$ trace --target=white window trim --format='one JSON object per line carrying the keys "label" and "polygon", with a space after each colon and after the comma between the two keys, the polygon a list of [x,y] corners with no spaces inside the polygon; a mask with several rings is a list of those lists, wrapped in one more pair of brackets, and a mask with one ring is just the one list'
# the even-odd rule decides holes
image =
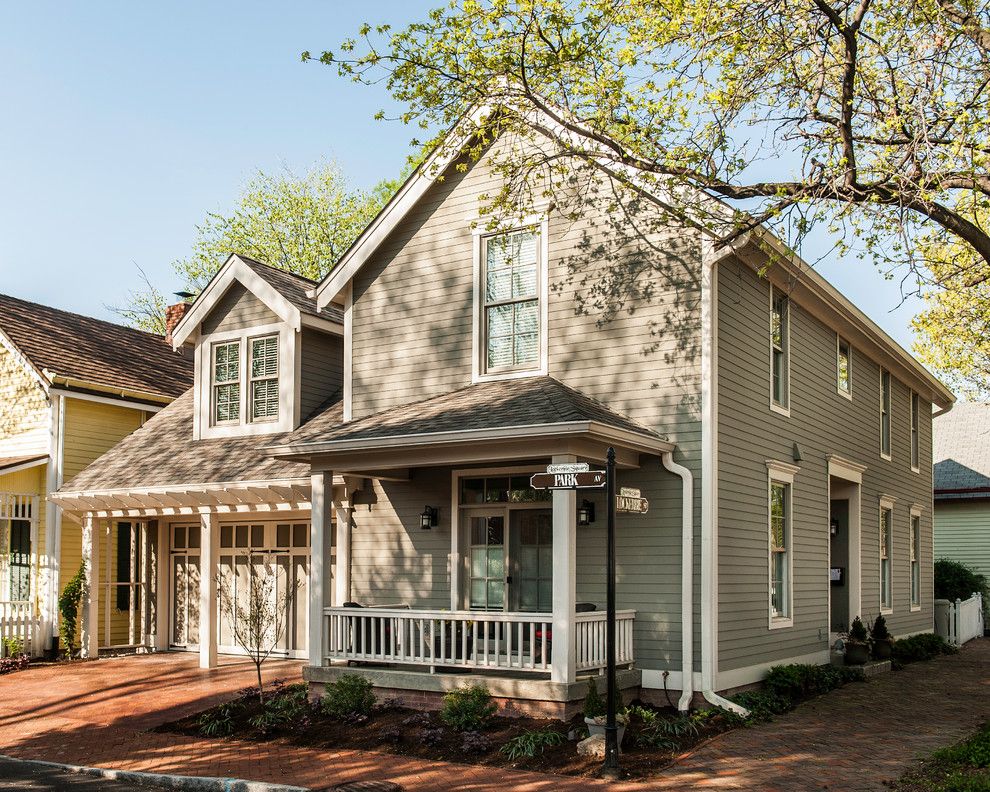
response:
{"label": "white window trim", "polygon": [[[261,435],[289,431],[296,427],[301,400],[299,369],[301,358],[301,346],[298,332],[286,323],[279,322],[201,336],[197,341],[196,354],[196,378],[194,384],[194,439]],[[279,415],[276,421],[248,421],[250,339],[278,335],[279,357]],[[241,394],[239,420],[235,423],[213,424],[213,391],[212,352],[214,344],[240,341],[240,374]]]}
{"label": "white window trim", "polygon": [[[913,473],[920,473],[921,446],[920,434],[921,426],[921,401],[919,393],[912,389],[909,393],[909,446],[910,466]],[[918,413],[917,415],[918,421],[916,428],[914,424],[914,405],[916,398],[918,403]],[[915,449],[915,441],[917,441],[917,460],[914,459]]]}
{"label": "white window trim", "polygon": [[[472,329],[472,383],[515,379],[549,374],[548,357],[549,291],[548,287],[549,267],[549,220],[546,211],[534,216],[522,218],[511,226],[491,231],[478,222],[473,229],[473,295],[472,308],[473,312]],[[538,289],[540,323],[538,368],[492,373],[487,373],[483,364],[485,352],[485,331],[483,317],[484,306],[482,276],[483,272],[482,255],[484,238],[534,227],[539,235]]]}
{"label": "white window trim", "polygon": [[[880,613],[886,616],[894,613],[894,569],[893,534],[895,522],[895,510],[896,498],[882,494],[879,499],[878,520],[878,598]],[[883,511],[890,509],[891,514],[888,526],[888,539],[889,543],[888,562],[890,573],[889,583],[890,587],[890,606],[883,606],[883,590],[882,561],[881,557],[882,547],[879,527]]]}
{"label": "white window trim", "polygon": [[274,419],[266,417],[258,418],[253,417],[253,383],[260,381],[266,381],[272,379],[271,377],[261,377],[255,378],[252,374],[251,368],[254,342],[271,338],[276,338],[277,349],[276,374],[274,378],[279,385],[279,392],[281,397],[281,382],[284,372],[281,357],[281,339],[279,333],[252,334],[248,339],[248,348],[244,357],[247,368],[245,375],[247,390],[245,394],[245,422],[253,424],[278,422],[281,416],[282,410],[281,398],[280,397],[277,414]]}
{"label": "white window trim", "polygon": [[[790,354],[791,350],[790,335],[792,312],[792,305],[789,295],[771,284],[769,296],[768,327],[768,335],[767,339],[769,355],[768,385],[769,389],[769,408],[773,412],[789,418],[791,413],[791,397]],[[784,372],[786,405],[775,403],[773,396],[773,354],[772,321],[774,306],[774,294],[779,291],[783,295],[786,301],[785,325],[782,339],[784,346]]]}
{"label": "white window trim", "polygon": [[911,538],[909,535],[909,554],[908,556],[909,564],[909,603],[911,612],[917,612],[922,609],[921,600],[921,583],[920,579],[921,565],[921,525],[920,521],[923,514],[923,507],[916,504],[911,506],[909,511],[910,517],[909,530],[913,533],[914,528],[913,523],[916,517],[919,521],[918,540],[915,547],[916,559],[919,570],[919,581],[918,594],[919,600],[916,604],[911,597],[910,592],[911,585],[913,584],[913,570],[910,569],[910,544]]}
{"label": "white window trim", "polygon": [[[853,349],[851,343],[837,332],[836,335],[836,390],[839,395],[851,401],[853,400]],[[840,370],[839,366],[840,352],[840,345],[844,340],[848,353],[848,360],[847,365],[849,389],[848,391],[842,389],[840,385]]]}
{"label": "white window trim", "polygon": [[[765,460],[768,473],[766,494],[767,512],[766,540],[767,544],[768,620],[768,629],[775,630],[793,627],[794,622],[793,574],[794,537],[793,492],[795,475],[800,470],[798,466],[776,460]],[[770,508],[771,488],[774,483],[787,485],[787,522],[786,526],[787,556],[786,572],[787,606],[788,615],[784,617],[774,615],[769,596],[769,583],[772,573],[772,552],[770,543],[771,527],[771,515]]]}
{"label": "white window trim", "polygon": [[[211,426],[216,427],[236,426],[242,423],[244,415],[243,358],[243,347],[237,337],[223,340],[214,340],[210,342],[207,356],[209,364],[208,420]],[[219,347],[232,345],[238,343],[238,378],[236,382],[228,381],[217,383],[215,379],[216,369],[216,352]],[[238,412],[237,417],[221,422],[216,419],[216,388],[225,385],[233,385],[238,384]]]}
{"label": "white window trim", "polygon": [[[888,461],[892,461],[893,445],[893,378],[889,370],[882,366],[879,370],[878,427],[878,436],[879,455],[881,459]],[[885,453],[883,449],[883,405],[884,401],[883,384],[883,377],[886,372],[890,386],[890,400],[887,417],[888,429],[889,449]]]}

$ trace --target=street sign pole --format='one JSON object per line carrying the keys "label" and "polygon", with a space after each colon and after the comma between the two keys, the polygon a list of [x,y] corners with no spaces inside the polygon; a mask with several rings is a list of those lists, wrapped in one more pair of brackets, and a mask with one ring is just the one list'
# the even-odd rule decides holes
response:
{"label": "street sign pole", "polygon": [[615,528],[616,498],[615,453],[614,448],[609,447],[607,453],[606,479],[607,505],[607,584],[606,649],[607,699],[605,735],[605,754],[602,775],[611,778],[617,778],[619,767],[619,749],[617,736],[616,707],[617,692],[615,635],[616,631],[616,573]]}

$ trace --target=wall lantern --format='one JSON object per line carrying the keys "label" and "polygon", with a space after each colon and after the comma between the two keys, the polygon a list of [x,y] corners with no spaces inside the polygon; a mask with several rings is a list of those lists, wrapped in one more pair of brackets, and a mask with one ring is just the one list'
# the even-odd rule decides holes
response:
{"label": "wall lantern", "polygon": [[421,528],[424,530],[430,530],[438,525],[439,508],[433,507],[426,505],[420,516],[421,522]]}
{"label": "wall lantern", "polygon": [[594,503],[588,500],[583,500],[582,504],[577,510],[577,524],[581,526],[586,526],[595,522],[595,507]]}

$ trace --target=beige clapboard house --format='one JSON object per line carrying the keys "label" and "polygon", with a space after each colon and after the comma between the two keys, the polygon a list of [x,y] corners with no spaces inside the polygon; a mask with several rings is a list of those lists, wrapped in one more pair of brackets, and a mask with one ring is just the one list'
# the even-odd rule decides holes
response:
{"label": "beige clapboard house", "polygon": [[932,412],[952,406],[952,394],[816,273],[791,255],[761,276],[776,240],[754,232],[718,254],[692,230],[676,228],[651,243],[668,276],[607,320],[577,308],[582,288],[570,265],[603,218],[565,219],[550,205],[506,230],[490,234],[476,222],[479,197],[500,186],[487,155],[463,168],[435,159],[412,176],[322,283],[314,284],[233,255],[175,328],[174,341],[195,350],[195,388],[63,487],[55,499],[95,534],[119,519],[151,525],[148,643],[157,649],[197,649],[205,666],[234,646],[216,604],[218,583],[241,597],[253,568],[277,562],[285,585],[295,590],[283,652],[308,659],[305,676],[319,686],[355,663],[379,688],[430,696],[475,678],[515,709],[559,710],[582,697],[587,676],[603,670],[605,503],[601,491],[535,491],[528,477],[554,463],[602,463],[609,445],[618,452],[619,486],[640,491],[649,511],[618,515],[618,644],[622,685],[647,697],[682,691],[681,703],[759,680],[775,662],[827,662],[831,643],[854,616],[884,615],[898,636],[932,630]]}

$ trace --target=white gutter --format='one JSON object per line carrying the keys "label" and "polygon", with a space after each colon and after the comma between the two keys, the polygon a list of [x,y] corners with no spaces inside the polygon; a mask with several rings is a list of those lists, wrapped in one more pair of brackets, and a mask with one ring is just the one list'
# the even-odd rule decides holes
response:
{"label": "white gutter", "polygon": [[661,460],[665,469],[680,477],[682,481],[682,540],[681,544],[682,564],[681,574],[682,580],[681,598],[682,602],[681,623],[682,653],[682,691],[677,708],[682,712],[688,711],[693,697],[693,534],[693,475],[687,467],[674,462],[672,452],[662,452]]}
{"label": "white gutter", "polygon": [[730,247],[716,253],[712,239],[702,239],[701,320],[702,352],[701,361],[702,429],[701,600],[701,670],[702,694],[708,702],[744,716],[749,714],[748,710],[715,693],[718,643],[717,626],[718,583],[717,501],[717,436],[717,263],[719,259],[734,252]]}

